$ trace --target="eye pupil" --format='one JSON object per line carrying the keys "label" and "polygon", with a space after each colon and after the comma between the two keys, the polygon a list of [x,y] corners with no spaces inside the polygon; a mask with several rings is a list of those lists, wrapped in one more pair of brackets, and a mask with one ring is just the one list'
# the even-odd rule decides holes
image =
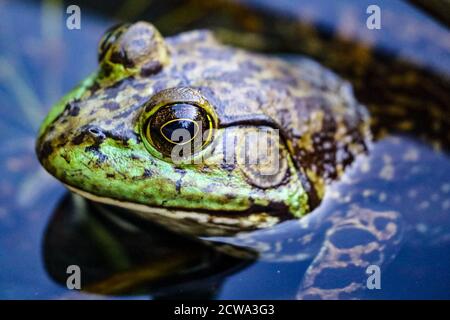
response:
{"label": "eye pupil", "polygon": [[[170,156],[173,148],[177,145],[184,146],[190,143],[191,149],[194,152],[198,151],[198,147],[203,147],[210,142],[211,136],[203,134],[208,130],[213,128],[212,119],[204,109],[195,105],[186,103],[176,103],[161,107],[149,117],[146,127],[146,137],[148,142],[159,151],[166,156]],[[204,140],[206,135],[206,141]]]}
{"label": "eye pupil", "polygon": [[190,140],[195,138],[199,130],[198,126],[199,125],[192,120],[188,119],[180,119],[174,120],[168,122],[161,127],[161,132],[164,137],[171,142],[176,143],[184,143]]}

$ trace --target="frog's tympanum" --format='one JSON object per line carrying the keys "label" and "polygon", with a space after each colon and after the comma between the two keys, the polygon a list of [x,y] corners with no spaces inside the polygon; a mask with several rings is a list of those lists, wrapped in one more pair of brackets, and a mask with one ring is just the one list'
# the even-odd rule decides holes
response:
{"label": "frog's tympanum", "polygon": [[[301,297],[309,296],[334,297],[343,292],[347,294],[366,286],[365,268],[370,264],[386,262],[394,251],[400,228],[396,212],[379,208],[375,210],[352,206],[344,195],[330,188],[338,181],[349,183],[354,165],[369,152],[371,140],[367,109],[356,101],[350,84],[312,60],[305,58],[286,61],[278,57],[254,53],[222,44],[209,31],[192,31],[164,39],[151,24],[142,22],[115,27],[106,33],[99,45],[99,69],[53,107],[42,125],[37,143],[37,154],[42,165],[72,191],[94,201],[123,208],[177,232],[254,249],[270,258],[288,261],[317,255],[304,279]],[[338,274],[349,283],[340,283],[339,289],[321,282],[327,274]],[[389,163],[384,162],[386,173],[389,179]],[[337,200],[332,207],[326,198]],[[307,220],[310,215],[317,215],[314,221]],[[366,163],[360,171],[368,172]],[[295,222],[291,224],[280,223],[288,220]]]}

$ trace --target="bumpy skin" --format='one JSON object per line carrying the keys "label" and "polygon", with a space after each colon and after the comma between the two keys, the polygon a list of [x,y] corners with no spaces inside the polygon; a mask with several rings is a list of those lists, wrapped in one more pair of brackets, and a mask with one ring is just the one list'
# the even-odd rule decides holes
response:
{"label": "bumpy skin", "polygon": [[[193,31],[164,40],[150,24],[142,22],[116,29],[100,46],[100,69],[54,107],[42,125],[37,145],[37,153],[43,166],[72,190],[90,199],[128,209],[144,217],[179,232],[200,236],[233,254],[243,255],[257,253],[264,259],[280,261],[311,260],[302,281],[297,298],[354,298],[366,288],[366,268],[372,264],[384,266],[395,256],[405,230],[400,212],[408,187],[417,185],[416,173],[401,170],[414,170],[420,152],[414,144],[387,141],[371,146],[367,110],[353,98],[351,86],[345,81],[309,59],[297,58],[290,62],[222,45],[208,31]],[[196,164],[176,164],[149,145],[143,129],[147,115],[160,105],[191,102],[208,108],[217,130],[212,142],[200,152],[206,161]],[[272,132],[279,130],[281,139],[272,141],[278,152],[279,170],[268,176],[261,174],[267,167],[241,162],[239,151],[247,137],[255,133]],[[400,192],[392,196],[386,192],[402,180]],[[373,196],[380,201],[375,207],[365,207],[366,201],[373,205]],[[231,152],[233,162],[225,161]],[[394,166],[405,162],[403,169]],[[314,209],[314,214],[305,215]]]}
{"label": "bumpy skin", "polygon": [[[301,59],[294,63],[222,45],[207,31],[193,31],[165,39],[149,23],[139,22],[115,29],[101,44],[99,50],[100,68],[52,109],[41,127],[37,148],[38,159],[48,171],[75,191],[90,199],[131,209],[146,217],[178,231],[196,235],[227,235],[242,231],[269,227],[288,219],[301,217],[316,207],[324,196],[327,185],[338,179],[357,156],[367,151],[369,138],[367,110],[355,101],[349,84],[321,66],[307,59]],[[151,149],[142,133],[143,117],[154,97],[162,94],[165,103],[197,101],[207,102],[217,120],[217,131],[212,142],[200,152],[207,159],[200,164],[175,164]],[[268,132],[276,133],[278,129],[281,139],[275,143],[279,156],[279,170],[268,178],[258,166],[239,161],[239,149],[246,137],[253,133]],[[231,142],[232,148],[224,148]]]}

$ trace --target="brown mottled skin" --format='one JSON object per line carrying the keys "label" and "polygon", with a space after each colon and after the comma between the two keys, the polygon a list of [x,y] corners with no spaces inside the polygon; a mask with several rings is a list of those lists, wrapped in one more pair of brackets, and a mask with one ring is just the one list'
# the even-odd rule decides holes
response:
{"label": "brown mottled skin", "polygon": [[[280,148],[289,152],[294,163],[289,168],[293,177],[282,179],[288,173],[282,172],[278,184],[269,184],[272,189],[286,185],[295,178],[307,194],[308,212],[317,206],[324,193],[325,186],[339,177],[356,156],[366,151],[369,138],[367,110],[354,99],[350,85],[319,65],[307,59],[300,59],[294,63],[222,45],[207,31],[188,32],[168,39],[164,42],[150,24],[138,23],[131,26],[121,27],[105,40],[118,39],[111,44],[101,44],[100,50],[106,46],[109,53],[100,53],[101,68],[98,77],[86,87],[79,98],[68,101],[63,111],[45,124],[37,148],[39,157],[44,166],[53,174],[69,185],[97,195],[111,197],[123,201],[136,201],[147,206],[161,206],[149,197],[137,200],[134,193],[121,191],[116,195],[92,178],[80,175],[80,169],[61,168],[54,164],[62,158],[69,166],[78,151],[91,156],[97,166],[96,170],[106,172],[108,180],[119,180],[121,174],[115,163],[107,160],[117,156],[101,149],[107,140],[125,147],[131,142],[142,145],[138,124],[139,117],[153,96],[164,90],[169,92],[166,103],[177,101],[190,101],[190,95],[198,95],[212,106],[218,120],[217,128],[224,135],[232,134],[237,135],[243,134],[249,128],[279,130],[283,144]],[[210,166],[221,168],[217,178],[232,171],[245,178],[254,198],[265,192],[264,177],[246,174],[253,169],[245,164],[224,163],[225,154]],[[191,207],[186,209],[204,208],[205,201],[202,196],[196,204],[194,196],[187,194]],[[236,189],[226,191],[226,198],[240,198],[244,192]],[[259,210],[260,205],[254,204],[244,208],[249,211]],[[153,181],[154,175],[145,175],[146,166],[141,178]],[[221,152],[218,148],[210,147],[214,155]],[[268,199],[276,210],[278,201]],[[148,72],[148,65],[161,66]],[[184,94],[183,88],[190,88],[192,93]],[[182,204],[174,203],[174,207],[183,208]],[[125,71],[115,71],[119,67],[125,67]],[[286,203],[280,203],[282,208],[289,207]],[[136,45],[140,48],[141,55],[137,54]],[[129,165],[135,165],[136,160],[132,159]],[[217,137],[214,145],[221,145]],[[61,145],[67,152],[61,153]],[[130,177],[127,172],[124,181]]]}
{"label": "brown mottled skin", "polygon": [[[140,22],[115,29],[100,45],[100,69],[52,110],[42,126],[37,145],[39,159],[45,168],[74,191],[92,200],[132,210],[143,218],[156,222],[178,232],[204,237],[231,253],[230,245],[258,252],[265,259],[286,261],[314,259],[303,280],[301,298],[312,297],[334,298],[364,290],[365,269],[369,264],[386,264],[397,252],[402,232],[401,215],[396,211],[400,202],[392,206],[381,205],[376,208],[364,208],[364,201],[353,203],[352,199],[370,197],[370,188],[392,181],[397,158],[395,141],[388,141],[376,150],[373,159],[366,156],[371,153],[371,137],[368,112],[354,97],[349,83],[312,60],[300,58],[288,62],[276,57],[254,53],[221,44],[207,31],[194,31],[163,39],[151,24]],[[198,165],[175,165],[149,144],[144,129],[152,109],[176,103],[189,103],[208,111],[218,132],[201,153],[209,152],[206,161]],[[227,137],[232,137],[232,151],[236,151],[249,133],[279,130],[281,139],[275,144],[279,152],[280,170],[269,179],[260,173],[260,167],[235,160],[232,164],[224,162],[230,149],[224,149]],[[318,279],[331,270],[345,271],[359,269],[347,275],[348,283],[341,288],[323,288]],[[353,246],[345,247],[342,238],[334,236],[341,232],[356,232]],[[315,209],[314,213],[299,220],[294,220]]]}

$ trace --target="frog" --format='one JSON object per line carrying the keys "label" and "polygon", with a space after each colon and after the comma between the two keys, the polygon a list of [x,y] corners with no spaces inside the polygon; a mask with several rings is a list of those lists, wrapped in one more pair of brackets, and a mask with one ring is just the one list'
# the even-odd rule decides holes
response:
{"label": "frog", "polygon": [[[404,219],[397,209],[402,199],[396,199],[397,206],[386,205],[385,199],[394,176],[396,157],[411,153],[411,162],[418,161],[417,146],[414,142],[399,144],[397,139],[386,139],[381,143],[374,143],[370,126],[370,115],[366,107],[355,99],[351,83],[306,56],[287,59],[222,44],[209,30],[195,30],[164,38],[152,24],[142,21],[117,26],[107,31],[100,42],[98,52],[99,68],[52,108],[40,128],[36,145],[36,153],[42,166],[74,193],[116,211],[158,224],[176,233],[198,238],[231,255],[278,261],[311,261],[299,286],[298,298],[343,298],[366,292],[366,271],[369,266],[387,266],[399,250],[405,230]],[[365,207],[365,199],[375,196],[380,200],[377,207]],[[330,284],[335,277],[343,279],[338,285]],[[175,135],[181,131],[188,134],[188,139]],[[378,192],[375,186],[381,185],[385,188]]]}

